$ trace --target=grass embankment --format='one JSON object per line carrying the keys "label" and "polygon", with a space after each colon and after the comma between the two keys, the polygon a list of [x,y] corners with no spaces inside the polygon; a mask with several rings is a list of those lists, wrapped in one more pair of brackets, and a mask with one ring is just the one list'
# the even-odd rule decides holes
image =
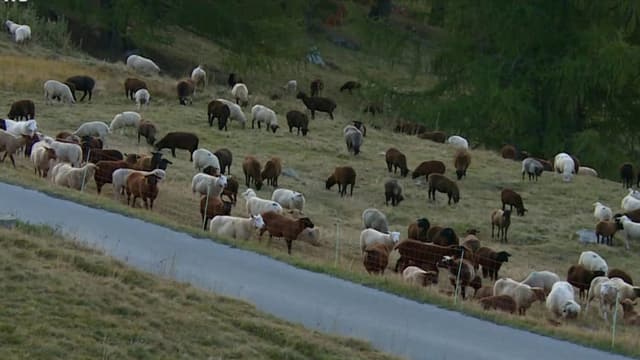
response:
{"label": "grass embankment", "polygon": [[[263,163],[271,156],[281,156],[286,168],[293,168],[301,179],[281,176],[280,186],[304,192],[307,199],[306,213],[321,230],[321,247],[295,242],[292,257],[286,256],[285,242],[240,242],[236,244],[314,270],[324,272],[421,300],[452,307],[452,298],[440,292],[449,289],[448,281],[442,275],[440,288],[427,290],[408,287],[394,274],[389,272],[382,278],[367,276],[364,271],[358,246],[362,210],[368,207],[379,207],[386,213],[393,230],[400,230],[405,238],[407,225],[418,217],[427,216],[433,224],[450,226],[460,233],[471,227],[481,229],[480,238],[487,247],[507,250],[514,255],[503,268],[500,275],[520,279],[533,270],[550,269],[563,276],[570,265],[576,262],[581,251],[593,248],[607,259],[610,266],[625,269],[635,278],[640,278],[638,245],[627,253],[617,241],[614,248],[579,245],[573,234],[577,229],[594,227],[591,204],[598,199],[616,208],[625,192],[618,184],[600,179],[579,177],[567,185],[551,174],[544,174],[537,184],[521,180],[519,163],[502,159],[495,153],[478,149],[472,151],[473,160],[467,177],[460,182],[461,202],[455,206],[447,206],[444,195],[439,194],[437,203],[427,202],[426,188],[408,179],[398,178],[404,188],[406,200],[397,208],[384,207],[383,183],[388,178],[383,153],[393,145],[406,154],[411,169],[424,160],[439,159],[447,164],[447,175],[453,178],[453,148],[390,132],[391,121],[389,116],[373,118],[363,116],[360,107],[362,98],[337,91],[343,81],[355,77],[354,73],[319,70],[305,71],[305,67],[279,63],[269,75],[256,70],[243,75],[249,87],[252,104],[260,103],[274,108],[280,115],[281,130],[275,135],[262,130],[240,129],[237,123],[231,122],[229,132],[220,132],[206,124],[206,104],[213,97],[230,97],[228,88],[217,85],[199,93],[192,106],[178,106],[174,94],[175,79],[154,77],[149,80],[153,104],[142,112],[143,117],[157,123],[161,135],[174,130],[195,131],[200,137],[200,146],[213,150],[226,146],[234,152],[234,162],[231,173],[242,180],[241,162],[244,155],[255,154]],[[14,55],[2,55],[0,59],[1,96],[5,107],[18,98],[30,98],[36,101],[39,126],[45,133],[53,135],[60,130],[72,130],[86,120],[110,121],[115,113],[136,108],[123,96],[122,81],[126,76],[124,67],[87,60],[30,58],[18,61]],[[0,179],[51,191],[86,203],[137,216],[201,235],[198,201],[190,192],[190,181],[195,171],[186,152],[178,150],[178,155],[160,187],[160,193],[153,212],[129,208],[113,199],[110,187],[105,187],[101,196],[96,195],[93,182],[88,187],[85,194],[53,187],[48,181],[35,178],[31,163],[19,159],[17,171],[5,164]],[[467,301],[457,308],[469,313],[608,350],[610,342],[609,329],[593,310],[576,322],[558,327],[549,325],[545,308],[537,303],[524,318],[482,312],[475,303]],[[291,109],[305,110],[303,104],[288,94],[277,100],[268,99],[290,78],[297,78],[300,85],[306,87],[309,78],[321,76],[326,84],[325,95],[335,98],[338,105],[334,122],[321,113],[312,121],[310,134],[303,138],[287,132],[284,114]],[[92,103],[73,106],[45,106],[42,100],[41,82],[50,78],[63,78],[78,73],[87,73],[97,78],[101,90]],[[489,217],[491,210],[500,206],[500,189],[510,187],[522,194],[528,211],[526,217],[513,217],[507,246],[491,241]],[[353,198],[340,198],[335,189],[326,191],[323,182],[336,165],[352,165],[359,175]],[[342,127],[356,119],[383,124],[381,131],[369,127],[362,154],[356,157],[348,154],[342,136]],[[640,357],[640,330],[619,326],[614,350]],[[130,130],[128,135],[114,134],[108,139],[108,146],[127,152],[147,153],[151,148],[143,144],[138,146]],[[187,41],[196,42],[215,54],[215,45],[190,36]],[[245,217],[244,206],[241,200],[231,214]],[[268,185],[257,194],[264,198],[269,198],[272,190]],[[399,71],[392,74],[394,82],[403,74]],[[341,52],[335,51],[335,59],[342,59]],[[218,66],[229,60],[221,57]],[[380,71],[383,81],[388,72]],[[15,74],[23,74],[17,82]]]}

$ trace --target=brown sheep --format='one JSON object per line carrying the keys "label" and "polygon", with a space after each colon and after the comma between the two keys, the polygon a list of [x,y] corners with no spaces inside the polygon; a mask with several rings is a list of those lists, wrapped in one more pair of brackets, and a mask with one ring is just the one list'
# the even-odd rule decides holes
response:
{"label": "brown sheep", "polygon": [[[222,200],[222,198],[218,196],[212,196],[207,199],[206,195],[201,196],[200,203],[200,213],[203,225],[203,230],[207,230],[207,225],[210,219],[212,219],[216,216],[221,215],[230,215],[232,206],[233,203]],[[206,208],[206,219],[205,216],[205,206]]]}
{"label": "brown sheep", "polygon": [[625,282],[630,285],[633,285],[633,281],[631,276],[629,274],[622,270],[615,268],[614,269],[610,269],[608,272],[607,277],[611,278],[615,278],[616,277],[621,279]]}
{"label": "brown sheep", "polygon": [[391,179],[386,181],[384,185],[385,193],[385,203],[388,207],[389,201],[391,201],[392,206],[397,206],[400,202],[404,200],[402,193],[402,188],[396,179]]}
{"label": "brown sheep", "polygon": [[278,157],[273,157],[267,161],[261,175],[262,179],[266,181],[267,185],[270,185],[274,187],[278,187],[278,177],[280,176],[282,169],[282,160]]}
{"label": "brown sheep", "polygon": [[463,300],[466,298],[466,287],[471,285],[472,280],[475,278],[475,272],[472,263],[464,259],[455,259],[450,256],[444,256],[441,261],[436,265],[439,267],[446,268],[449,272],[449,279],[451,284],[454,288],[458,287],[460,289]]}
{"label": "brown sheep", "polygon": [[219,130],[228,130],[227,126],[228,120],[230,116],[230,110],[228,106],[224,103],[220,101],[216,100],[211,100],[208,105],[208,111],[207,113],[209,126],[212,127],[214,119],[218,118],[218,126]]}
{"label": "brown sheep", "polygon": [[255,157],[251,156],[246,156],[244,160],[242,165],[245,178],[245,185],[249,188],[252,180],[256,190],[260,190],[263,184],[263,180],[261,174],[261,165],[259,161]]}
{"label": "brown sheep", "polygon": [[350,196],[354,195],[353,194],[353,189],[355,185],[356,179],[356,172],[352,167],[348,166],[344,166],[340,167],[336,167],[333,172],[326,181],[326,189],[330,190],[333,185],[338,184],[338,190],[341,196],[342,197],[346,195],[347,190],[347,186],[350,185]]}
{"label": "brown sheep", "polygon": [[431,132],[424,132],[418,135],[418,138],[430,140],[439,143],[445,143],[447,137],[445,132],[440,131],[435,131]]}
{"label": "brown sheep", "polygon": [[448,228],[444,228],[437,233],[432,240],[433,244],[441,246],[459,245],[459,238],[455,232],[452,228],[446,227]]}
{"label": "brown sheep", "polygon": [[435,173],[440,174],[444,174],[446,170],[445,164],[443,162],[436,160],[429,161],[425,161],[421,163],[416,167],[412,173],[412,180],[425,175],[425,180],[428,180],[429,175]]}
{"label": "brown sheep", "polygon": [[623,320],[625,324],[630,325],[640,325],[640,315],[635,311],[634,307],[635,303],[630,299],[624,299],[621,303],[623,310]]}
{"label": "brown sheep", "polygon": [[346,81],[340,88],[340,92],[342,92],[345,90],[346,90],[350,93],[348,94],[352,94],[352,90],[357,89],[361,87],[361,85],[359,82],[355,81]]}
{"label": "brown sheep", "polygon": [[96,185],[97,193],[100,194],[103,186],[108,183],[112,183],[112,176],[114,171],[118,169],[125,168],[133,168],[134,163],[137,159],[137,154],[136,157],[130,157],[126,160],[110,161],[100,161],[96,163],[96,170],[94,174],[94,178]]}
{"label": "brown sheep", "polygon": [[428,196],[430,200],[436,201],[436,191],[448,194],[448,204],[451,205],[452,199],[454,203],[458,203],[460,199],[459,189],[456,183],[451,180],[445,176],[437,173],[433,173],[428,176]]}
{"label": "brown sheep", "polygon": [[603,271],[591,271],[586,268],[582,265],[573,265],[568,269],[567,276],[567,280],[570,284],[579,289],[579,296],[581,299],[585,297],[590,287],[591,281],[596,277],[605,275]]}
{"label": "brown sheep", "polygon": [[454,166],[456,170],[457,179],[460,180],[464,177],[466,177],[466,172],[470,164],[471,160],[471,156],[467,150],[463,149],[456,150],[454,161]]}
{"label": "brown sheep", "polygon": [[192,98],[194,94],[195,88],[195,83],[190,79],[182,80],[177,83],[176,88],[179,101],[180,105],[186,105],[188,100],[190,105],[192,102]]}
{"label": "brown sheep", "polygon": [[156,140],[155,136],[157,132],[156,126],[150,121],[142,119],[139,123],[137,130],[138,144],[140,144],[140,140],[141,136],[145,137],[148,144],[153,146]]}
{"label": "brown sheep", "polygon": [[496,296],[490,296],[482,298],[479,301],[484,310],[488,310],[491,309],[504,311],[509,313],[514,314],[516,310],[516,302],[511,296],[507,295],[500,295]]}
{"label": "brown sheep", "polygon": [[497,226],[498,229],[497,236],[500,242],[508,242],[507,235],[510,224],[511,210],[505,210],[495,209],[491,214],[492,236],[492,240],[494,237],[494,230]]}
{"label": "brown sheep", "polygon": [[474,229],[471,229],[467,230],[463,239],[462,240],[462,245],[467,248],[471,250],[474,254],[481,247],[481,243],[477,236],[479,232],[478,230]]}
{"label": "brown sheep", "polygon": [[433,241],[438,234],[443,228],[442,226],[434,225],[436,226],[431,226],[428,230],[426,235],[427,239],[427,242],[433,242]]}
{"label": "brown sheep", "polygon": [[623,188],[628,188],[632,187],[633,180],[634,178],[634,172],[633,165],[630,163],[625,163],[620,166],[619,170],[620,176],[622,180],[622,184]]}
{"label": "brown sheep", "polygon": [[502,158],[507,159],[516,160],[516,148],[512,145],[507,144],[502,147],[500,151]]}
{"label": "brown sheep", "polygon": [[66,131],[62,131],[55,135],[55,140],[68,143],[72,143],[80,145],[81,139],[76,135],[74,135],[70,132]]}
{"label": "brown sheep", "polygon": [[528,209],[524,208],[522,197],[517,193],[511,189],[503,189],[501,193],[502,210],[505,210],[506,205],[510,205],[510,210],[513,210],[513,207],[516,207],[518,217],[519,216],[523,216]]}
{"label": "brown sheep", "polygon": [[310,92],[312,97],[315,96],[319,96],[324,87],[323,81],[320,79],[314,79],[310,84]]}
{"label": "brown sheep", "polygon": [[618,229],[618,227],[615,221],[601,221],[596,224],[595,231],[597,239],[597,244],[605,244],[612,247],[613,242],[613,238]]}
{"label": "brown sheep", "polygon": [[293,128],[297,128],[297,135],[300,135],[301,131],[303,136],[306,136],[308,132],[308,126],[309,120],[306,114],[296,110],[292,110],[286,113],[287,123],[291,134]]}
{"label": "brown sheep", "polygon": [[237,202],[237,195],[239,187],[239,183],[237,179],[236,178],[232,176],[228,176],[227,178],[227,182],[223,190],[222,195],[224,195],[231,199],[232,204],[235,205]]}
{"label": "brown sheep", "polygon": [[395,268],[395,272],[401,272],[408,266],[414,265],[421,268],[426,271],[438,271],[437,263],[445,256],[459,256],[461,253],[461,248],[458,246],[445,247],[413,240],[404,240],[396,245],[395,248],[399,252],[400,256],[396,263]]}
{"label": "brown sheep", "polygon": [[[159,193],[157,185],[159,178],[154,174],[145,175],[141,173],[134,172],[128,176],[126,184],[127,201],[127,205],[131,204],[134,208],[137,198],[142,198],[146,209],[153,210],[153,203]],[[133,201],[130,202],[131,198],[133,194]]]}
{"label": "brown sheep", "polygon": [[25,119],[23,120],[35,119],[35,104],[30,100],[18,100],[12,104],[9,112],[7,116],[9,119],[18,120]]}
{"label": "brown sheep", "polygon": [[218,159],[220,164],[220,170],[221,174],[230,174],[230,168],[232,164],[233,158],[232,152],[228,149],[226,148],[222,148],[215,151],[214,154]]}
{"label": "brown sheep", "polygon": [[416,220],[416,222],[410,224],[408,228],[408,238],[413,240],[417,240],[423,242],[427,242],[427,234],[430,227],[430,221],[426,218],[421,218]]}
{"label": "brown sheep", "polygon": [[493,286],[483,286],[475,292],[474,297],[474,298],[478,299],[482,299],[488,297],[493,296]]}
{"label": "brown sheep", "polygon": [[189,161],[192,162],[193,160],[193,153],[198,147],[199,139],[197,135],[193,133],[187,132],[168,132],[163,138],[158,141],[155,145],[156,150],[160,151],[164,148],[170,148],[173,157],[176,158],[175,149],[182,149],[190,151],[190,157]]}
{"label": "brown sheep", "polygon": [[388,265],[389,257],[389,252],[385,244],[379,243],[368,246],[364,251],[363,264],[366,270],[370,274],[378,274],[383,275],[385,270]]}
{"label": "brown sheep", "polygon": [[287,250],[289,255],[291,255],[291,251],[292,243],[305,228],[313,229],[314,225],[308,217],[304,217],[299,219],[292,219],[276,213],[272,211],[269,211],[262,214],[265,225],[260,231],[260,240],[262,235],[265,231],[269,231],[270,237],[284,237],[287,244]]}
{"label": "brown sheep", "polygon": [[146,83],[143,81],[139,79],[135,78],[127,78],[124,83],[125,95],[125,96],[130,98],[133,102],[135,92],[141,89],[148,89]]}
{"label": "brown sheep", "polygon": [[333,113],[337,106],[334,100],[329,98],[312,96],[311,97],[307,96],[304,92],[299,92],[295,98],[302,100],[305,106],[310,110],[311,114],[311,120],[315,119],[315,112],[325,112],[329,114],[331,120],[335,119],[334,118]]}
{"label": "brown sheep", "polygon": [[389,173],[391,173],[393,168],[394,175],[398,169],[400,169],[400,173],[402,177],[406,177],[408,175],[409,171],[406,160],[406,156],[401,152],[395,148],[392,147],[387,150],[385,154],[385,159]]}
{"label": "brown sheep", "polygon": [[489,278],[494,281],[498,279],[498,274],[501,267],[504,262],[508,262],[511,255],[505,251],[501,251],[497,252],[487,247],[482,247],[476,251],[474,255],[475,261],[476,264],[482,267],[482,274],[483,278]]}

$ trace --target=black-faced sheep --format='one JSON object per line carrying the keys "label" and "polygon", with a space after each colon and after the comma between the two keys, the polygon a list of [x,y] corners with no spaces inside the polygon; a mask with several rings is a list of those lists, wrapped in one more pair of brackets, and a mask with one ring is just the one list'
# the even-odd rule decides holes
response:
{"label": "black-faced sheep", "polygon": [[170,148],[173,157],[176,158],[175,149],[181,149],[188,150],[190,153],[190,162],[194,161],[193,160],[193,153],[198,147],[199,139],[197,135],[193,133],[185,132],[171,132],[166,134],[163,138],[158,141],[155,145],[156,150],[161,150],[165,148]]}
{"label": "black-faced sheep", "polygon": [[456,175],[458,180],[460,180],[466,176],[466,172],[470,164],[471,160],[471,156],[467,150],[463,149],[460,149],[456,151],[454,159],[454,165],[456,169]]}
{"label": "black-faced sheep", "polygon": [[306,136],[308,132],[308,123],[309,121],[307,115],[299,111],[295,110],[292,110],[286,113],[287,123],[291,134],[293,128],[297,128],[297,135],[300,135],[301,131],[303,136]]}
{"label": "black-faced sheep", "polygon": [[446,169],[444,164],[442,161],[434,160],[426,161],[421,163],[416,167],[412,173],[412,178],[415,179],[422,176],[425,176],[425,180],[428,180],[429,175],[434,173],[439,174],[444,174]]}
{"label": "black-faced sheep", "polygon": [[356,120],[355,119],[352,123],[356,128],[362,132],[364,138],[365,137],[366,137],[367,128],[363,122]]}
{"label": "black-faced sheep", "polygon": [[139,145],[141,136],[145,137],[146,140],[149,145],[154,145],[156,138],[155,138],[157,131],[156,126],[150,121],[144,119],[139,122],[137,130],[138,142]]}
{"label": "black-faced sheep", "polygon": [[369,274],[379,274],[383,275],[385,270],[388,265],[389,257],[389,252],[387,248],[384,244],[378,243],[367,246],[364,252],[363,263],[366,270]]}
{"label": "black-faced sheep", "polygon": [[494,230],[497,226],[498,231],[497,236],[500,241],[508,242],[507,234],[510,226],[511,210],[504,210],[496,209],[491,213],[492,235],[492,240],[494,237]]}
{"label": "black-faced sheep", "polygon": [[427,241],[427,233],[430,227],[430,221],[426,218],[419,218],[415,222],[410,224],[408,228],[408,238],[414,240],[425,242]]}
{"label": "black-faced sheep", "polygon": [[262,188],[263,180],[261,174],[261,165],[259,161],[253,156],[245,156],[242,166],[245,177],[245,184],[248,188],[253,180],[256,189],[259,190]]}
{"label": "black-faced sheep", "polygon": [[265,225],[260,231],[260,238],[265,231],[269,231],[270,237],[282,237],[286,240],[288,254],[291,255],[291,251],[292,243],[305,228],[314,228],[314,225],[308,217],[304,217],[299,219],[291,219],[285,216],[272,211],[269,211],[262,214]]}
{"label": "black-faced sheep", "polygon": [[511,211],[515,206],[518,216],[523,216],[527,210],[523,204],[522,198],[519,194],[514,191],[510,189],[503,189],[501,193],[502,210],[505,210],[506,205],[509,205]]}
{"label": "black-faced sheep", "polygon": [[267,161],[261,175],[262,179],[266,181],[267,185],[270,185],[274,187],[278,187],[278,178],[282,171],[282,160],[278,157],[273,157]]}
{"label": "black-faced sheep", "polygon": [[428,177],[428,196],[430,200],[436,201],[436,191],[448,194],[448,204],[451,205],[452,199],[454,203],[458,203],[460,199],[459,189],[456,183],[445,176],[441,174],[437,173],[431,173]]}
{"label": "black-faced sheep", "polygon": [[321,97],[312,96],[312,97],[307,96],[304,92],[299,92],[296,97],[302,100],[306,107],[310,110],[311,114],[311,119],[315,119],[315,111],[329,113],[330,119],[334,120],[333,113],[337,105],[332,99]]}
{"label": "black-faced sheep", "polygon": [[7,116],[9,119],[16,120],[20,120],[22,119],[27,120],[35,118],[35,104],[30,100],[18,100],[12,104],[9,112]]}
{"label": "black-faced sheep", "polygon": [[124,83],[125,95],[125,96],[130,98],[133,102],[134,98],[134,95],[138,90],[143,89],[147,89],[147,86],[145,82],[137,78],[127,78]]}
{"label": "black-faced sheep", "polygon": [[633,180],[634,178],[634,172],[633,165],[630,163],[625,163],[621,165],[619,170],[620,176],[622,180],[622,184],[623,188],[628,188],[632,187]]}
{"label": "black-faced sheep", "polygon": [[83,75],[74,76],[70,77],[66,80],[66,83],[70,83],[74,85],[76,91],[83,91],[83,97],[78,101],[83,101],[88,93],[90,102],[92,98],[92,93],[95,86],[95,80],[89,76]]}
{"label": "black-faced sheep", "polygon": [[385,204],[388,206],[389,201],[391,201],[392,206],[397,206],[404,198],[402,194],[402,188],[396,179],[391,179],[386,181],[384,185],[385,193]]}
{"label": "black-faced sheep", "polygon": [[348,94],[352,94],[352,90],[357,89],[361,87],[361,85],[359,82],[355,81],[346,81],[340,88],[340,92],[342,92],[345,90],[346,90],[350,93]]}
{"label": "black-faced sheep", "polygon": [[352,167],[348,166],[335,167],[334,172],[326,180],[325,188],[329,191],[333,185],[338,184],[338,190],[342,198],[346,194],[347,190],[347,186],[350,185],[350,196],[354,195],[353,194],[353,189],[355,185],[356,179],[356,172]]}
{"label": "black-faced sheep", "polygon": [[449,227],[441,229],[432,239],[433,244],[441,246],[446,246],[459,245],[459,238],[453,229]]}
{"label": "black-faced sheep", "polygon": [[324,85],[321,79],[314,79],[310,84],[310,92],[312,97],[317,96],[319,96],[324,87]]}
{"label": "black-faced sheep", "polygon": [[232,164],[233,158],[232,152],[228,149],[226,148],[222,148],[215,151],[214,154],[218,159],[220,164],[220,170],[221,174],[230,174],[230,168]]}
{"label": "black-faced sheep", "polygon": [[176,88],[177,94],[179,101],[180,105],[187,105],[187,101],[189,101],[189,104],[192,104],[192,98],[194,94],[195,88],[195,83],[190,79],[182,80],[177,83]]}
{"label": "black-faced sheep", "polygon": [[385,159],[387,166],[389,172],[391,173],[393,168],[394,175],[399,168],[401,176],[406,177],[409,172],[406,161],[406,156],[401,152],[395,148],[392,147],[387,150],[385,154]]}
{"label": "black-faced sheep", "polygon": [[211,100],[208,105],[208,121],[210,128],[213,124],[214,119],[218,118],[218,126],[219,130],[223,129],[227,132],[227,123],[230,116],[230,111],[229,107],[225,104],[221,102],[216,100]]}
{"label": "black-faced sheep", "polygon": [[505,251],[501,251],[497,252],[487,247],[482,247],[474,253],[475,263],[482,267],[482,274],[484,279],[488,277],[492,280],[498,280],[498,273],[501,267],[504,262],[508,262],[511,255]]}

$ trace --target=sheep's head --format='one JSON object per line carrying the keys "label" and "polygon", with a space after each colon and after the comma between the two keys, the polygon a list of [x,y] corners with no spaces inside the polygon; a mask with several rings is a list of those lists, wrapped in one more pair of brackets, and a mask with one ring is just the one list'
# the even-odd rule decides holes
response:
{"label": "sheep's head", "polygon": [[256,190],[258,190],[259,191],[262,187],[263,183],[262,178],[256,178],[255,181]]}
{"label": "sheep's head", "polygon": [[426,218],[420,218],[416,220],[416,225],[417,223],[418,228],[424,231],[428,230],[430,227],[430,223],[428,219]]}
{"label": "sheep's head", "polygon": [[302,224],[303,226],[303,228],[314,228],[314,224],[313,223],[308,217],[306,217],[298,219],[298,222]]}
{"label": "sheep's head", "polygon": [[511,254],[505,251],[501,251],[496,253],[496,261],[501,262],[508,262],[509,258],[511,255]]}
{"label": "sheep's head", "polygon": [[272,132],[275,134],[279,127],[278,125],[272,124],[271,127]]}
{"label": "sheep's head", "polygon": [[162,170],[166,170],[169,164],[173,164],[170,160],[166,159],[161,159],[159,163],[157,168]]}
{"label": "sheep's head", "polygon": [[328,190],[337,183],[335,175],[332,174],[326,181],[326,189]]}
{"label": "sheep's head", "polygon": [[466,169],[457,169],[456,172],[457,179],[460,180],[462,179],[462,177],[466,176]]}
{"label": "sheep's head", "polygon": [[306,136],[308,132],[308,128],[307,127],[303,127],[302,126],[301,131],[304,137],[305,136]]}
{"label": "sheep's head", "polygon": [[148,185],[152,186],[157,185],[159,179],[157,175],[155,174],[150,174],[145,176],[146,181],[147,185]]}
{"label": "sheep's head", "polygon": [[577,318],[581,310],[581,306],[573,300],[568,300],[564,305],[562,309],[562,317],[568,319],[573,319]]}
{"label": "sheep's head", "polygon": [[524,216],[526,211],[527,211],[529,210],[523,207],[519,208],[517,208],[517,215],[520,216]]}
{"label": "sheep's head", "polygon": [[253,216],[252,214],[251,216],[252,224],[255,228],[260,229],[264,227],[265,225],[264,221],[261,215],[262,214],[260,214]]}

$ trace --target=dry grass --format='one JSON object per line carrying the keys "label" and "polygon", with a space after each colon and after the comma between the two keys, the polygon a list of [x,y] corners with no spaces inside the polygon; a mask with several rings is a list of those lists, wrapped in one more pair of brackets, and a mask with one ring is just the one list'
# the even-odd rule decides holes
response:
{"label": "dry grass", "polygon": [[[545,173],[537,184],[521,180],[519,163],[502,159],[495,153],[478,149],[472,152],[472,162],[467,178],[459,182],[462,200],[455,206],[447,206],[444,194],[439,194],[437,204],[428,202],[425,188],[409,179],[399,179],[404,188],[406,200],[397,208],[384,207],[383,183],[388,178],[383,153],[391,146],[397,147],[407,155],[410,168],[424,160],[437,159],[446,162],[448,176],[453,177],[453,148],[388,131],[391,121],[386,117],[375,121],[389,123],[382,131],[369,127],[362,154],[357,157],[348,154],[342,136],[342,127],[355,119],[364,119],[359,110],[359,99],[336,91],[348,74],[316,71],[312,75],[324,77],[327,87],[326,94],[338,100],[337,119],[332,121],[322,114],[312,121],[310,134],[304,138],[287,132],[284,114],[291,109],[305,110],[302,103],[288,95],[274,102],[268,99],[269,89],[276,89],[293,75],[289,72],[276,75],[252,73],[247,78],[252,103],[262,103],[275,109],[280,115],[281,130],[276,134],[250,129],[243,130],[233,121],[227,133],[206,126],[206,104],[211,97],[231,97],[226,88],[217,86],[198,94],[193,106],[180,107],[173,95],[174,78],[154,78],[151,83],[152,105],[142,112],[144,118],[154,121],[162,134],[177,129],[198,132],[201,146],[212,150],[227,146],[235,155],[232,174],[242,179],[241,162],[245,155],[254,154],[264,163],[271,155],[284,158],[285,168],[293,168],[301,178],[280,177],[280,186],[302,191],[307,199],[307,213],[321,229],[322,243],[320,247],[294,242],[292,258],[287,258],[284,242],[237,244],[316,270],[330,273],[423,300],[451,306],[451,298],[437,291],[427,292],[402,285],[395,274],[387,274],[382,280],[364,274],[358,247],[362,209],[375,206],[386,213],[393,230],[400,230],[405,238],[407,224],[424,215],[434,224],[451,226],[460,233],[471,227],[480,228],[483,243],[495,249],[505,249],[514,255],[500,274],[520,280],[532,270],[552,270],[563,276],[570,265],[576,262],[581,251],[593,248],[606,258],[610,266],[625,269],[635,278],[640,279],[638,247],[635,243],[630,252],[624,250],[618,240],[613,248],[580,245],[573,234],[580,228],[593,228],[592,202],[601,201],[616,209],[625,192],[619,184],[600,179],[579,176],[570,184],[563,183],[557,176]],[[47,134],[74,129],[85,120],[101,120],[109,122],[115,113],[134,109],[134,105],[123,97],[120,85],[124,78],[122,65],[86,66],[83,70],[101,80],[102,91],[92,103],[73,106],[46,106],[41,99],[40,80],[54,77],[49,74],[71,75],[81,71],[67,62],[34,59],[35,66],[27,74],[25,87],[7,91],[5,84],[0,92],[6,109],[11,102],[20,98],[30,98],[36,101],[39,126]],[[93,182],[82,195],[62,188],[53,190],[78,200],[197,232],[200,225],[198,199],[191,194],[190,181],[195,171],[185,151],[180,150],[161,188],[153,215],[144,210],[129,210],[113,200],[109,185],[98,198]],[[526,319],[483,313],[472,302],[464,302],[462,308],[477,315],[607,349],[610,342],[609,330],[594,310],[577,322],[559,327],[549,326],[543,306],[535,305]],[[526,216],[513,218],[509,245],[498,244],[490,239],[489,213],[500,205],[500,189],[510,187],[522,194],[528,211]],[[325,179],[337,165],[352,165],[359,175],[353,197],[341,199],[335,188],[328,192],[324,187]],[[46,180],[36,179],[29,161],[19,160],[17,172],[5,163],[0,178],[52,191],[52,187]],[[640,331],[619,326],[615,350],[640,357]],[[136,143],[130,131],[129,135],[113,134],[107,144],[124,152],[147,153],[151,148]],[[12,57],[0,56],[0,78],[2,82],[14,83],[13,74],[20,71],[21,64]],[[244,206],[241,200],[232,215],[245,216]],[[267,187],[257,193],[264,198],[270,197],[272,188]],[[443,290],[448,288],[444,276],[441,280]]]}
{"label": "dry grass", "polygon": [[325,335],[290,324],[260,312],[246,303],[205,292],[187,285],[156,277],[137,271],[94,250],[87,249],[81,244],[60,237],[48,228],[20,225],[14,230],[0,229],[0,254],[3,297],[0,301],[0,357],[4,359],[20,358],[47,359],[54,358],[77,359],[174,359],[179,358],[208,359],[389,359],[393,358],[373,349],[367,344],[357,340]]}

